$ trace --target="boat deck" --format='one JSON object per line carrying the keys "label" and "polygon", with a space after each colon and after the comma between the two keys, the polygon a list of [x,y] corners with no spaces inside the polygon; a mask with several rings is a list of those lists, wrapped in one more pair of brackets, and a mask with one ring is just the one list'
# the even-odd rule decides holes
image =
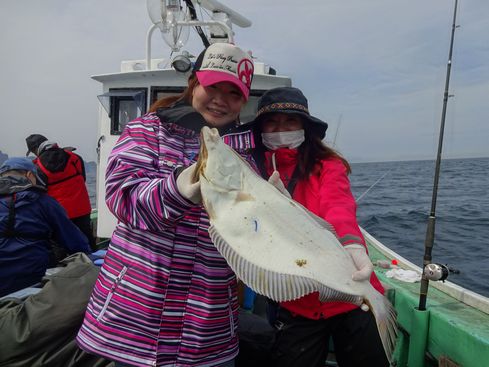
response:
{"label": "boat deck", "polygon": [[[386,276],[387,269],[376,267],[375,271],[381,281],[388,289],[388,296],[398,312],[398,323],[401,330],[395,354],[397,366],[408,366],[408,359],[414,358],[410,353],[410,345],[419,346],[419,338],[425,344],[428,355],[419,358],[437,359],[446,357],[460,366],[489,366],[489,315],[456,299],[449,295],[431,286],[428,292],[427,311],[418,311],[420,283],[407,283]],[[377,261],[386,259],[385,255],[371,243],[369,243],[369,251],[373,264]],[[418,313],[424,321],[420,325]],[[427,335],[424,342],[423,334]]]}

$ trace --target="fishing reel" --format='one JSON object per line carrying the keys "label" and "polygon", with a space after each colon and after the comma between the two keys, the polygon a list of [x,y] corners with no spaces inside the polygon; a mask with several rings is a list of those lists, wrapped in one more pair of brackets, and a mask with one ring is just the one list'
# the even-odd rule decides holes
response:
{"label": "fishing reel", "polygon": [[424,268],[423,275],[424,273],[425,278],[431,281],[445,281],[448,277],[449,273],[459,274],[461,272],[458,270],[450,267],[446,264],[430,263],[432,264],[427,264]]}

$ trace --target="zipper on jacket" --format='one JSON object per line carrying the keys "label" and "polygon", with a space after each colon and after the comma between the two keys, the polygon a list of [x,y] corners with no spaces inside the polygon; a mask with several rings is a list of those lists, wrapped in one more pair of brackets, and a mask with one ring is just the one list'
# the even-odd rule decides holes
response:
{"label": "zipper on jacket", "polygon": [[229,318],[231,333],[231,337],[234,337],[235,335],[235,328],[233,315],[232,308],[232,292],[231,287],[228,286],[228,290],[229,306]]}
{"label": "zipper on jacket", "polygon": [[128,269],[127,266],[124,266],[119,274],[114,281],[108,294],[105,302],[99,314],[96,318],[98,322],[102,318],[106,311],[113,295],[118,285],[124,276]]}

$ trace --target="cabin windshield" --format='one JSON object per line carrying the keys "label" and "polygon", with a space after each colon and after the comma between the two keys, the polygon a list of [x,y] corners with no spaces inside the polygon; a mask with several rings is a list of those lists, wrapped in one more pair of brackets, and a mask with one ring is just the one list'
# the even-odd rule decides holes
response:
{"label": "cabin windshield", "polygon": [[110,89],[108,92],[98,96],[98,98],[102,105],[109,115],[112,135],[120,135],[128,122],[132,121],[146,112],[146,104],[147,88],[139,88],[137,89],[124,89],[120,90],[116,89]]}

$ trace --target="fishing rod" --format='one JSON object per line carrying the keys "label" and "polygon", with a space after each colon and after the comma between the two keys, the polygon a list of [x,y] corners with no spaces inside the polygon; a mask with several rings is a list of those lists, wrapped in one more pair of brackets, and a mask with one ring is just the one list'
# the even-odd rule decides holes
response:
{"label": "fishing rod", "polygon": [[335,145],[336,147],[336,142],[339,130],[341,125],[342,119],[342,114],[340,114],[337,127],[335,133],[334,138],[332,144],[334,149]]}
{"label": "fishing rod", "polygon": [[356,199],[357,204],[368,192],[384,178],[390,171],[389,169],[387,172],[386,172],[375,182],[366,190]]}
{"label": "fishing rod", "polygon": [[425,240],[425,251],[423,261],[423,272],[421,281],[419,305],[418,309],[422,311],[426,310],[426,303],[430,277],[430,273],[428,265],[430,265],[432,260],[432,250],[434,242],[435,224],[436,218],[435,214],[440,170],[444,131],[447,105],[449,94],[449,87],[452,58],[455,30],[459,26],[456,26],[456,19],[458,0],[455,0],[449,52],[447,68],[443,104],[440,127],[438,147],[433,188],[431,208],[427,226],[427,230]]}

